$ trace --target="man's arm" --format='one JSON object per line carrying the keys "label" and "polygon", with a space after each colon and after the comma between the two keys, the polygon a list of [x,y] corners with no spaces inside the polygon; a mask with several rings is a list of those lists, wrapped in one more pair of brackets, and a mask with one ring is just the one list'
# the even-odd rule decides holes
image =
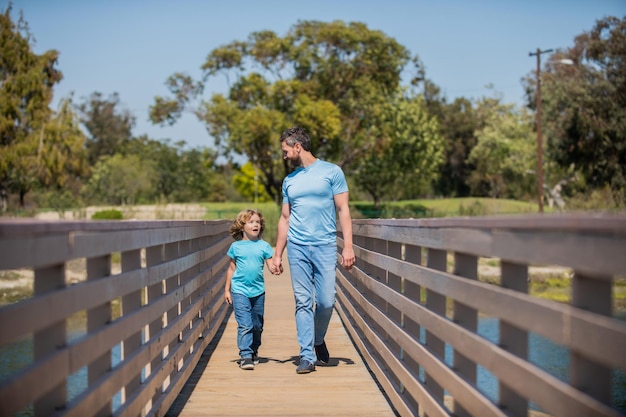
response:
{"label": "man's arm", "polygon": [[289,226],[290,206],[289,204],[283,204],[282,207],[280,216],[278,221],[277,236],[275,254],[273,258],[273,264],[275,267],[273,274],[279,274],[283,271],[282,263],[282,259],[283,253],[285,249],[287,241],[287,235]]}
{"label": "man's arm", "polygon": [[352,221],[349,206],[349,192],[334,195],[334,200],[343,236],[344,246],[343,245],[342,256],[343,260],[342,265],[347,270],[351,269],[355,262],[355,256],[353,246],[352,225]]}

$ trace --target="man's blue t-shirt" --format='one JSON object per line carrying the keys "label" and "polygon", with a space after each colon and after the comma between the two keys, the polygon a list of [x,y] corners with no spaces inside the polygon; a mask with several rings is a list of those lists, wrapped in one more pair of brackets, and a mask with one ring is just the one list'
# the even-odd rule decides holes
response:
{"label": "man's blue t-shirt", "polygon": [[284,179],[282,187],[283,204],[289,204],[291,209],[289,221],[288,241],[302,245],[322,245],[336,243],[336,210],[333,196],[349,191],[344,173],[337,165],[317,159],[314,163],[306,167],[299,168],[290,174]]}
{"label": "man's blue t-shirt", "polygon": [[273,256],[273,249],[266,241],[260,239],[256,240],[242,240],[233,242],[228,250],[227,255],[236,262],[236,268],[231,281],[231,292],[241,294],[248,297],[255,297],[265,292],[263,273],[265,261]]}

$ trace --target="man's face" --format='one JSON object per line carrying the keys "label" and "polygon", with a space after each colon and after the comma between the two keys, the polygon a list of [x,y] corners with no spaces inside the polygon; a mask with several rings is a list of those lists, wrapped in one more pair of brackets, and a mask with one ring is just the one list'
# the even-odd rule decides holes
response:
{"label": "man's face", "polygon": [[301,166],[302,164],[300,153],[302,149],[301,144],[297,142],[292,146],[288,145],[285,141],[281,142],[281,147],[283,154],[283,159],[288,161],[295,167]]}

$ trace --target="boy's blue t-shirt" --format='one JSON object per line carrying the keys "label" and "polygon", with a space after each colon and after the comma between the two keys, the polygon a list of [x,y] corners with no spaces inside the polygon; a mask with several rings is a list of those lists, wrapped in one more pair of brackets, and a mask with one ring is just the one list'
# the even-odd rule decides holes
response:
{"label": "boy's blue t-shirt", "polygon": [[227,255],[236,262],[236,268],[231,281],[231,292],[241,294],[248,297],[254,297],[260,295],[265,292],[263,273],[265,261],[273,256],[273,249],[266,241],[259,239],[257,240],[242,240],[233,242],[228,250]]}
{"label": "boy's blue t-shirt", "polygon": [[284,179],[282,187],[283,204],[290,204],[290,212],[288,236],[288,241],[302,245],[322,245],[336,243],[336,210],[333,196],[349,191],[344,173],[339,166],[332,163],[317,159],[314,163],[306,167],[299,168],[290,174]]}

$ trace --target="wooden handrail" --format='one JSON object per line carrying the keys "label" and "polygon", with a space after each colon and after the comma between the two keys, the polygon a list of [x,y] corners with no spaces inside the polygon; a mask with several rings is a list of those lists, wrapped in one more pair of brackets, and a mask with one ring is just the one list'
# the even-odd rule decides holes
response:
{"label": "wooden handrail", "polygon": [[[33,350],[33,361],[0,381],[0,416],[10,416],[32,407],[35,416],[142,415],[163,415],[177,396],[206,347],[224,319],[227,310],[222,300],[225,272],[228,262],[226,251],[232,239],[228,232],[230,221],[102,221],[45,222],[26,220],[4,221],[0,221],[0,270],[27,268],[34,273],[34,294],[29,299],[0,308],[0,347],[7,347],[24,340]],[[86,263],[86,280],[71,285],[66,278],[66,264],[81,259]],[[81,391],[70,396],[66,389],[66,381],[86,369],[87,376]],[[112,274],[111,259],[118,254],[121,260],[121,272]],[[80,320],[85,330],[76,334],[67,325]]]}
{"label": "wooden handrail", "polygon": [[[458,416],[526,416],[534,403],[552,416],[620,416],[611,399],[611,378],[615,372],[626,372],[626,325],[612,313],[614,282],[626,279],[626,217],[601,215],[531,215],[490,217],[403,220],[355,220],[353,226],[357,265],[349,272],[337,269],[337,310],[349,333],[399,415]],[[28,220],[0,220],[0,270],[28,269],[34,276],[34,295],[24,301],[0,307],[0,348],[24,343],[33,349],[32,361],[0,380],[0,417],[9,416],[31,407],[35,416],[115,416],[164,415],[189,377],[197,361],[227,315],[223,297],[230,221],[81,221],[45,222]],[[533,268],[548,265],[570,271],[570,302],[561,304],[529,295],[529,281]],[[537,366],[530,358],[530,339],[540,336],[567,351],[570,375],[565,379]],[[496,398],[481,391],[477,379],[478,368],[490,371],[498,386]],[[478,269],[482,257],[499,263],[499,276],[485,282]],[[74,284],[68,281],[67,264],[81,260],[86,266],[86,279]],[[478,323],[485,318],[497,321],[497,341],[480,336]],[[66,381],[86,373],[80,393],[66,393]],[[81,322],[85,329],[75,333],[67,323]],[[120,260],[120,269],[113,271],[113,258]]]}
{"label": "wooden handrail", "polygon": [[[614,372],[626,373],[626,324],[613,314],[612,286],[616,281],[626,279],[626,217],[606,215],[532,215],[468,218],[354,220],[353,231],[357,264],[350,272],[338,268],[338,311],[373,372],[400,415],[527,416],[532,403],[553,416],[622,416],[610,397]],[[571,273],[571,299],[569,303],[560,303],[537,298],[529,294],[529,269],[544,265],[558,266]],[[569,357],[569,378],[565,380],[539,367],[528,358],[530,337],[542,337],[565,349]],[[497,398],[491,398],[479,389],[477,375],[479,367],[491,372],[498,385]],[[500,262],[500,275],[487,281],[480,279],[478,266],[481,257]],[[483,318],[497,320],[499,340],[489,340],[479,335],[477,323]]]}

